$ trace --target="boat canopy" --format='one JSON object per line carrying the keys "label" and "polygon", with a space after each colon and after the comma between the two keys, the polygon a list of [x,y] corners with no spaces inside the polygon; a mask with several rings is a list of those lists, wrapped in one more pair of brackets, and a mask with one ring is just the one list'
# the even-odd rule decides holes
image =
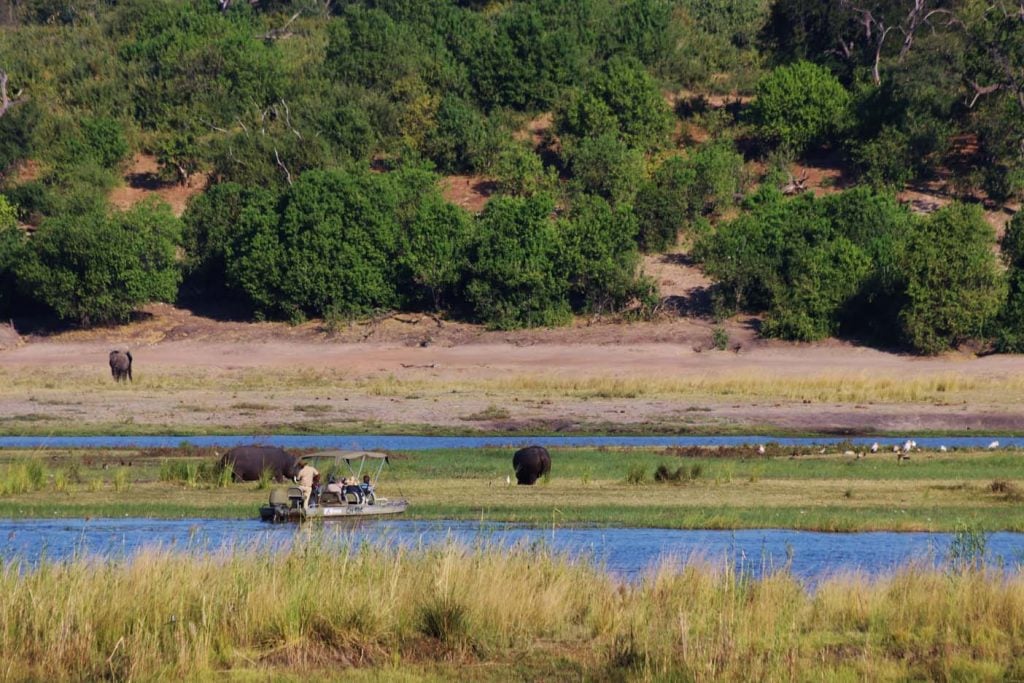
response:
{"label": "boat canopy", "polygon": [[388,460],[388,455],[380,452],[360,451],[330,450],[312,453],[300,457],[309,459],[320,458],[332,458],[336,460],[342,460],[349,462],[354,460],[361,461],[372,459],[377,460]]}

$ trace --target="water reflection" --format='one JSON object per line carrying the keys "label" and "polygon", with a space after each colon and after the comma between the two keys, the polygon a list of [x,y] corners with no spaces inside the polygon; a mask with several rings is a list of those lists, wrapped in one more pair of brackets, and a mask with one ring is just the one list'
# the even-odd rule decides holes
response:
{"label": "water reflection", "polygon": [[[612,573],[633,579],[660,562],[671,560],[685,561],[697,557],[713,563],[728,562],[755,577],[788,566],[795,575],[813,581],[833,574],[856,571],[874,574],[890,571],[909,562],[940,564],[947,556],[952,538],[951,534],[876,532],[839,534],[770,529],[725,531],[579,527],[535,528],[509,524],[455,521],[367,520],[354,525],[342,523],[314,527],[270,526],[249,520],[173,520],[128,518],[124,519],[12,520],[0,522],[0,556],[4,561],[19,560],[33,565],[42,559],[61,560],[85,556],[125,559],[146,548],[161,547],[186,552],[212,552],[236,548],[283,548],[295,543],[351,544],[364,542],[409,547],[427,547],[451,541],[466,545],[546,547],[574,558],[596,562]],[[1014,569],[1024,560],[1024,534],[999,532],[987,536],[986,562]]]}

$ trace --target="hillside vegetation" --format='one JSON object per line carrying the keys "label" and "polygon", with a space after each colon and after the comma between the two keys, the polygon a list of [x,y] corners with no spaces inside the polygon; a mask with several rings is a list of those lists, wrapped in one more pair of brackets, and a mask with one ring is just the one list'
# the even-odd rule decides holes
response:
{"label": "hillside vegetation", "polygon": [[[1024,193],[1024,13],[1005,0],[883,0],[855,5],[843,0],[698,0],[348,1],[25,0],[0,6],[0,314],[89,326],[124,321],[146,301],[220,306],[247,319],[343,321],[394,309],[432,312],[501,329],[564,324],[577,314],[651,315],[657,308],[657,287],[640,269],[641,253],[686,249],[716,282],[707,314],[720,319],[741,311],[762,316],[761,335],[800,341],[840,336],[932,354],[962,345],[1018,352],[1024,345],[1024,217],[1010,218],[1000,243],[982,208],[1010,212]],[[154,197],[122,211],[112,207],[109,196],[139,153],[156,158],[157,170],[138,181],[154,188],[207,180],[180,217]],[[478,177],[492,195],[478,214],[445,199],[440,180],[447,175]],[[835,185],[810,193],[794,166],[835,165],[842,170]],[[943,195],[924,215],[897,200],[909,186]]]}

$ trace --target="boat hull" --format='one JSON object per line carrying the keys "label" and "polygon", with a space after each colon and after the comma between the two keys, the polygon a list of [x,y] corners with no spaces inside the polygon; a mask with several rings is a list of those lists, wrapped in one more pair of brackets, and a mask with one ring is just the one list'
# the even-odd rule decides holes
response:
{"label": "boat hull", "polygon": [[298,507],[289,507],[282,505],[266,505],[260,508],[260,516],[263,521],[276,523],[309,521],[314,520],[337,520],[389,516],[403,513],[409,505],[406,501],[390,501],[371,504],[354,504],[326,505],[305,509]]}

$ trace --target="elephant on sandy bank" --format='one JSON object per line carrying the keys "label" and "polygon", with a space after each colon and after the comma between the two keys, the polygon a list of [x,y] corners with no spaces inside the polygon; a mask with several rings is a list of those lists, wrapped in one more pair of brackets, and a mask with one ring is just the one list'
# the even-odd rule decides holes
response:
{"label": "elephant on sandy bank", "polygon": [[541,446],[529,446],[515,452],[513,458],[513,465],[518,485],[533,485],[537,479],[548,473],[551,467],[551,460],[547,449]]}
{"label": "elephant on sandy bank", "polygon": [[132,381],[132,354],[128,351],[116,350],[112,350],[109,355],[109,364],[114,381]]}

